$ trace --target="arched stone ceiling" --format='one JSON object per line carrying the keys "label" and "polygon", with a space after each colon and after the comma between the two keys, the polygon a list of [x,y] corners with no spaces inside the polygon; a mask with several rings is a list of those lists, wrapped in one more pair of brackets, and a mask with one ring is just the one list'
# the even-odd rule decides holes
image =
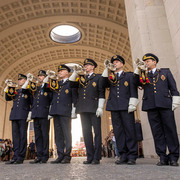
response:
{"label": "arched stone ceiling", "polygon": [[[106,58],[110,59],[113,55],[118,54],[122,55],[126,60],[125,70],[127,71],[132,70],[132,64],[130,48],[125,11],[124,0],[0,0],[0,82],[0,94],[3,95],[4,83],[5,79],[10,78],[16,81],[18,72],[26,74],[30,72],[36,75],[39,69],[43,69],[47,70],[50,69],[56,71],[59,64],[71,62],[80,63],[87,57],[91,58],[97,61],[98,65],[96,72],[101,73],[104,67],[103,63]],[[70,24],[79,28],[82,34],[82,38],[78,42],[70,44],[60,44],[52,41],[49,36],[50,30],[58,24]]]}

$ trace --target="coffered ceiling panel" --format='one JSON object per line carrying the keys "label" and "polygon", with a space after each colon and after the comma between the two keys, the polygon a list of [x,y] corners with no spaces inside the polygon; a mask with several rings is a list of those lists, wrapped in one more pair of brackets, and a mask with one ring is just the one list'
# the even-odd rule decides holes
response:
{"label": "coffered ceiling panel", "polygon": [[[125,11],[124,0],[0,0],[0,70],[0,94],[3,95],[4,81],[9,78],[16,82],[18,73],[22,73],[26,74],[30,72],[36,75],[38,70],[42,69],[46,70],[50,69],[56,71],[58,64],[72,62],[81,64],[85,58],[89,57],[95,60],[98,64],[97,73],[102,73],[104,67],[103,63],[105,59],[110,58],[116,54],[122,55],[126,61],[125,70],[128,71],[132,70],[132,63],[126,18]],[[78,42],[70,44],[62,44],[52,41],[49,35],[52,28],[61,24],[69,24],[75,26],[81,31],[82,37]]]}

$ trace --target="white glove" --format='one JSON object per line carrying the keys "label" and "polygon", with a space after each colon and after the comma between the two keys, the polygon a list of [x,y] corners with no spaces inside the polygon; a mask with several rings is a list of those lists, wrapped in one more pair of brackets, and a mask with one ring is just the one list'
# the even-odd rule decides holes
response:
{"label": "white glove", "polygon": [[108,77],[108,68],[106,66],[102,74],[103,77]]}
{"label": "white glove", "polygon": [[26,122],[31,121],[31,117],[32,113],[33,112],[29,111],[28,116]]}
{"label": "white glove", "polygon": [[49,76],[46,76],[44,80],[43,79],[43,83],[47,83],[49,80]]}
{"label": "white glove", "polygon": [[128,113],[134,112],[136,109],[139,102],[140,101],[136,98],[130,98],[129,102]]}
{"label": "white glove", "polygon": [[[48,120],[49,120],[54,117],[51,117],[53,116],[48,115]],[[49,113],[50,112],[52,105],[50,105],[49,109]]]}
{"label": "white glove", "polygon": [[77,118],[77,114],[75,113],[76,111],[76,106],[75,108],[73,103],[72,105],[71,118],[72,119],[76,119]]}
{"label": "white glove", "polygon": [[134,71],[134,75],[135,74],[139,75],[139,68],[137,66]]}
{"label": "white glove", "polygon": [[101,98],[100,98],[98,102],[98,108],[96,112],[96,116],[98,117],[102,117],[103,113],[104,103],[105,105],[105,99]]}
{"label": "white glove", "polygon": [[29,85],[29,81],[28,78],[24,84],[23,83],[22,89],[27,89],[28,83]]}
{"label": "white glove", "polygon": [[9,86],[6,86],[4,89],[5,94],[6,93],[8,89]]}
{"label": "white glove", "polygon": [[48,116],[48,120],[52,119],[53,117],[49,115]]}
{"label": "white glove", "polygon": [[69,78],[70,81],[76,81],[76,79],[78,75],[77,67],[75,65],[74,70],[72,74]]}
{"label": "white glove", "polygon": [[180,96],[172,96],[172,111],[174,111],[180,104]]}

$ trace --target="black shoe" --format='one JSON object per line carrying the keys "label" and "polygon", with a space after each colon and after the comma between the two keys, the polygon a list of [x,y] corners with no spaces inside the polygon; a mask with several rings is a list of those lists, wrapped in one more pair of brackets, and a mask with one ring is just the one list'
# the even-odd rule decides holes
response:
{"label": "black shoe", "polygon": [[5,164],[13,164],[17,161],[14,160],[10,160],[12,161],[5,162]]}
{"label": "black shoe", "polygon": [[175,161],[170,161],[170,166],[179,166],[179,164]]}
{"label": "black shoe", "polygon": [[160,166],[166,166],[170,164],[166,161],[160,160],[162,161],[160,161],[155,165]]}
{"label": "black shoe", "polygon": [[69,159],[63,159],[61,162],[61,164],[66,164],[70,163],[71,160]]}
{"label": "black shoe", "polygon": [[85,161],[84,160],[83,164],[91,164],[93,162],[91,161],[87,161],[89,160]]}
{"label": "black shoe", "polygon": [[95,159],[94,159],[91,164],[93,165],[100,164],[100,161]]}
{"label": "black shoe", "polygon": [[64,159],[62,158],[58,158],[54,161],[49,162],[52,164],[56,164],[61,163],[61,161]]}
{"label": "black shoe", "polygon": [[23,160],[18,160],[13,163],[15,164],[23,164]]}
{"label": "black shoe", "polygon": [[129,165],[135,165],[136,164],[136,160],[132,159],[129,159],[127,163]]}
{"label": "black shoe", "polygon": [[41,159],[36,159],[33,161],[28,162],[31,164],[34,164],[41,163]]}
{"label": "black shoe", "polygon": [[128,160],[127,162],[127,159],[118,159],[120,160],[116,160],[115,163],[115,164],[120,165],[127,164]]}

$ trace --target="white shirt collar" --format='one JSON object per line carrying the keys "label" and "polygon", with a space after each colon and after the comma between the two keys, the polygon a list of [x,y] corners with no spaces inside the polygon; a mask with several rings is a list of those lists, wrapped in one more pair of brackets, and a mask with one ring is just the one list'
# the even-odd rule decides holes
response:
{"label": "white shirt collar", "polygon": [[68,79],[69,78],[67,78],[66,78],[62,80],[64,84]]}
{"label": "white shirt collar", "polygon": [[115,72],[115,74],[118,74],[119,78],[123,71],[124,70],[122,70],[118,72]]}
{"label": "white shirt collar", "polygon": [[90,72],[92,73],[88,74],[89,78],[94,72]]}
{"label": "white shirt collar", "polygon": [[152,71],[153,75],[154,74],[157,68],[156,67],[148,72]]}

